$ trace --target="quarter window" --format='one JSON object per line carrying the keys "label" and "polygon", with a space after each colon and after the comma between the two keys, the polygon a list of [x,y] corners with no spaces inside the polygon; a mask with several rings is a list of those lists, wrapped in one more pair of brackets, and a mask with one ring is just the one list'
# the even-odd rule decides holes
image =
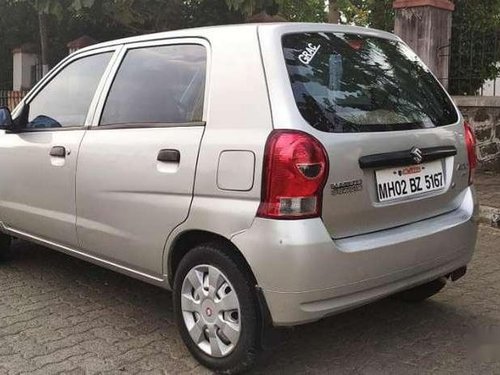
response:
{"label": "quarter window", "polygon": [[71,63],[60,72],[28,103],[29,107],[29,114],[27,128],[37,129],[50,128],[73,127],[79,127],[85,125],[85,120],[92,100],[98,85],[113,53],[111,52],[81,58]]}
{"label": "quarter window", "polygon": [[100,125],[153,124],[184,123],[201,121],[202,117],[205,85],[206,65],[206,51],[204,47],[199,45],[170,45],[133,49],[128,51],[120,67],[107,99],[101,120]]}

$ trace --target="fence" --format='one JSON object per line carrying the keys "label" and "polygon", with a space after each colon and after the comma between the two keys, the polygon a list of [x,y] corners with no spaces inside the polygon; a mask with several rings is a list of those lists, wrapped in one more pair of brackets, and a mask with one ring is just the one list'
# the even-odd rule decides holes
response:
{"label": "fence", "polygon": [[500,31],[491,30],[487,31],[479,30],[473,25],[454,26],[451,48],[452,50],[449,83],[449,91],[454,95],[485,96],[500,96]]}
{"label": "fence", "polygon": [[13,110],[26,94],[28,92],[24,91],[23,91],[0,90],[0,106],[5,106]]}

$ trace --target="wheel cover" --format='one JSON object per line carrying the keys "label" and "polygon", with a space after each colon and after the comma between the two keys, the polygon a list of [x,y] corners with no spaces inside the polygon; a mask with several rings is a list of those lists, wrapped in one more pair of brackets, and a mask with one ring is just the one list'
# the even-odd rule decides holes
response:
{"label": "wheel cover", "polygon": [[239,341],[241,330],[241,315],[239,299],[232,285],[224,274],[216,267],[209,265],[198,265],[190,270],[186,275],[183,282],[181,292],[181,307],[184,323],[192,339],[201,350],[208,355],[219,358],[229,355],[234,349]]}

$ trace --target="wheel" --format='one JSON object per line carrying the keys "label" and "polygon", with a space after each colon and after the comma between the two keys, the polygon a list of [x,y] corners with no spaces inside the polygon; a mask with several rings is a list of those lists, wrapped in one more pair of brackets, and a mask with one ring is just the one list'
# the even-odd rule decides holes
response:
{"label": "wheel", "polygon": [[442,277],[434,280],[425,284],[406,290],[397,294],[393,296],[396,299],[401,300],[407,302],[420,302],[425,300],[438,293],[445,287],[446,283],[446,278]]}
{"label": "wheel", "polygon": [[9,259],[11,254],[10,249],[12,237],[5,234],[1,233],[0,234],[0,261],[4,261]]}
{"label": "wheel", "polygon": [[176,320],[182,339],[193,356],[204,366],[219,373],[230,374],[239,373],[253,366],[260,352],[260,346],[258,342],[260,322],[254,284],[239,260],[235,257],[228,255],[220,245],[210,244],[194,248],[181,260],[174,278],[174,308]]}

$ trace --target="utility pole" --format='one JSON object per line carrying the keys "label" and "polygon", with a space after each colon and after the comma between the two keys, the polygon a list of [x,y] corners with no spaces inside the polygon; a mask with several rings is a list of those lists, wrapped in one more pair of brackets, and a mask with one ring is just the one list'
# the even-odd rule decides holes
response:
{"label": "utility pole", "polygon": [[401,37],[417,54],[437,77],[445,87],[448,87],[450,56],[450,49],[452,26],[452,14],[455,8],[454,3],[450,0],[395,0],[393,4],[395,11],[395,34]]}
{"label": "utility pole", "polygon": [[49,61],[48,52],[48,34],[47,15],[42,9],[40,5],[38,0],[36,2],[36,9],[38,14],[40,41],[41,62],[42,68],[42,77],[49,71],[49,66],[48,59]]}

